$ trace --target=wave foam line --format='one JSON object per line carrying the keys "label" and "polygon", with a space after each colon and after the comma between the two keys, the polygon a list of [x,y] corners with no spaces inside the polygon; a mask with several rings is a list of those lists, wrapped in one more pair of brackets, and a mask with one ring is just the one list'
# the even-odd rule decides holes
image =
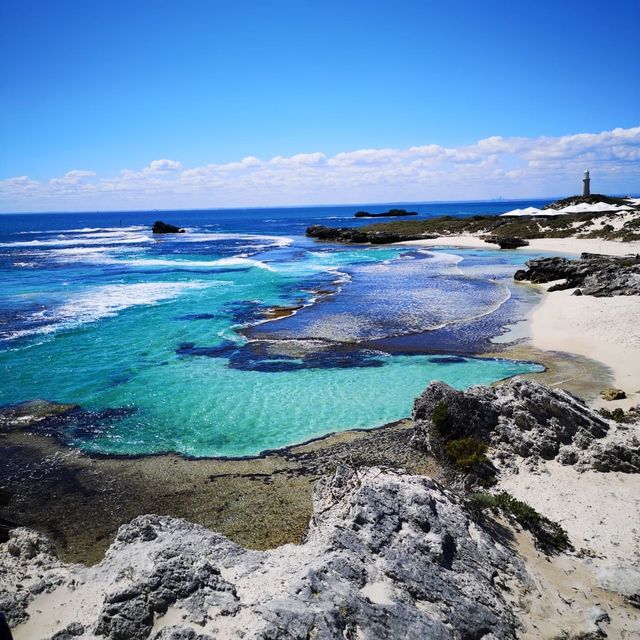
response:
{"label": "wave foam line", "polygon": [[32,314],[29,319],[34,322],[48,322],[48,324],[0,335],[3,340],[10,340],[40,334],[48,334],[65,329],[69,329],[104,318],[114,316],[125,309],[137,306],[153,305],[177,297],[188,290],[207,288],[215,283],[191,282],[157,282],[129,284],[103,285],[75,295],[59,306]]}

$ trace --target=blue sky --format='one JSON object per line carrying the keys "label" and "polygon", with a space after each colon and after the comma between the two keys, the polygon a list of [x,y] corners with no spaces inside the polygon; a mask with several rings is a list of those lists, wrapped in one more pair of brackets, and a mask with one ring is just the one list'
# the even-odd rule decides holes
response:
{"label": "blue sky", "polygon": [[[224,182],[225,170],[217,170],[218,179],[194,187],[191,173],[182,181],[182,172],[239,163],[248,156],[266,164],[274,158],[323,153],[324,161],[361,150],[404,150],[432,145],[445,149],[467,149],[487,138],[542,140],[636,128],[640,125],[640,55],[637,42],[640,2],[610,2],[414,1],[269,2],[163,1],[0,0],[0,181],[1,210],[60,208],[158,206],[164,202],[198,206],[392,200],[401,192],[418,199],[552,195],[564,184],[494,181],[484,189],[479,176],[456,192],[455,167],[438,165],[439,176],[449,170],[451,183],[444,191],[414,172],[415,183],[397,182],[352,185],[347,176],[326,178],[315,192],[303,172],[283,178],[261,171],[259,181]],[[638,139],[634,133],[625,137],[623,156],[612,151],[621,139],[610,140],[606,152],[593,146],[568,160],[591,161],[601,171],[602,185],[613,191],[638,191]],[[498,157],[502,173],[527,170],[531,159],[518,151]],[[144,173],[161,181],[132,187],[131,175]],[[175,163],[155,171],[150,168],[154,160]],[[169,188],[168,172],[180,188]]]}

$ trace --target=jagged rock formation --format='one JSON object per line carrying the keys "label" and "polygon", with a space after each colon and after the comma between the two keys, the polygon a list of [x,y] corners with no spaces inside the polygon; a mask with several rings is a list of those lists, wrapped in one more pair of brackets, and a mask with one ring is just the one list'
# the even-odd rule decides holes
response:
{"label": "jagged rock formation", "polygon": [[35,624],[49,601],[58,603],[52,615],[57,619],[50,638],[102,637],[114,640],[242,638],[357,638],[376,640],[385,638],[496,639],[515,638],[519,622],[502,589],[500,575],[510,575],[511,591],[532,588],[521,559],[472,522],[456,497],[429,478],[370,469],[358,471],[341,466],[334,476],[318,483],[314,498],[314,512],[305,542],[264,552],[245,550],[220,535],[181,520],[156,516],[141,516],[122,528],[103,561],[94,567],[60,564],[46,538],[25,529],[16,529],[0,554],[0,608],[8,613],[11,624]]}
{"label": "jagged rock formation", "polygon": [[155,234],[184,233],[186,231],[174,225],[169,224],[162,221],[157,221],[153,224],[152,231]]}
{"label": "jagged rock formation", "polygon": [[333,228],[322,225],[311,225],[306,230],[306,236],[321,240],[331,241],[348,244],[361,244],[365,243],[380,244],[385,244],[403,241],[421,239],[431,237],[437,237],[436,235],[414,234],[399,233],[388,230],[365,231],[355,228],[349,228],[345,227]]}
{"label": "jagged rock formation", "polygon": [[499,236],[489,235],[482,238],[485,242],[499,245],[500,249],[514,249],[525,246],[529,245],[528,241],[518,237],[505,237]]}
{"label": "jagged rock formation", "polygon": [[[574,465],[581,470],[616,471],[640,473],[640,442],[625,430],[618,430],[598,413],[567,392],[530,381],[515,379],[497,387],[472,387],[467,392],[458,391],[442,382],[433,382],[414,403],[413,417],[416,423],[414,443],[430,452],[448,468],[455,472],[457,460],[452,454],[451,442],[476,443],[476,459],[472,471],[481,478],[496,470],[486,468],[492,461],[501,466],[516,469],[524,460],[531,466],[542,460],[555,460],[566,465]],[[482,460],[485,452],[487,460]]]}
{"label": "jagged rock formation", "polygon": [[552,286],[549,291],[561,290],[579,287],[582,295],[592,295],[598,297],[609,297],[617,295],[640,295],[640,255],[622,257],[583,253],[580,259],[574,260],[558,257],[537,259],[526,262],[528,270],[517,270],[513,278],[518,281],[529,281],[536,284],[551,282],[557,280],[565,280],[565,282]]}

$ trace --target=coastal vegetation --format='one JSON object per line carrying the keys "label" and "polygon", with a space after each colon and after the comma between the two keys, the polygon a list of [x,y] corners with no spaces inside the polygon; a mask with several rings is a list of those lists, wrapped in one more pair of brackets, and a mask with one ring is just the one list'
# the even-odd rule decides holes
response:
{"label": "coastal vegetation", "polygon": [[568,534],[558,523],[554,522],[543,516],[531,506],[515,498],[507,492],[502,492],[495,494],[483,492],[476,492],[471,494],[467,502],[468,509],[475,517],[481,520],[487,512],[500,513],[508,519],[512,519],[532,534],[538,545],[548,552],[562,552],[572,548]]}
{"label": "coastal vegetation", "polygon": [[465,217],[443,216],[417,220],[398,220],[370,224],[357,228],[337,228],[315,225],[307,228],[307,235],[318,239],[347,243],[364,243],[369,242],[377,244],[465,234],[490,237],[492,242],[498,243],[502,239],[566,238],[570,237],[595,238],[628,242],[640,240],[640,208],[630,204],[630,200],[603,196],[566,198],[553,203],[544,208],[551,210],[578,203],[604,202],[613,206],[628,206],[630,210],[618,213],[606,212],[591,212],[531,217],[506,217],[499,215],[476,215]]}

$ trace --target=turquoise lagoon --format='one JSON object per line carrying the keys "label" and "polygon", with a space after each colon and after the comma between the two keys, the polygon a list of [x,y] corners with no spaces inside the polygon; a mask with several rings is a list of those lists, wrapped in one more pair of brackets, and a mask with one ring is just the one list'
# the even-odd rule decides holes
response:
{"label": "turquoise lagoon", "polygon": [[[317,244],[304,237],[305,225],[319,222],[353,224],[351,208],[331,207],[324,209],[182,212],[161,216],[188,229],[184,235],[154,238],[148,228],[157,215],[152,213],[0,216],[0,404],[7,405],[38,398],[78,404],[80,409],[55,425],[55,433],[69,444],[97,453],[126,455],[174,452],[190,456],[249,456],[340,430],[374,427],[409,415],[414,398],[433,380],[443,380],[460,389],[542,369],[534,363],[477,357],[506,326],[522,320],[532,300],[526,289],[512,285],[512,272],[528,257],[529,253],[446,249],[430,251],[414,247],[347,247]],[[274,306],[296,309],[292,315],[272,320]]]}

